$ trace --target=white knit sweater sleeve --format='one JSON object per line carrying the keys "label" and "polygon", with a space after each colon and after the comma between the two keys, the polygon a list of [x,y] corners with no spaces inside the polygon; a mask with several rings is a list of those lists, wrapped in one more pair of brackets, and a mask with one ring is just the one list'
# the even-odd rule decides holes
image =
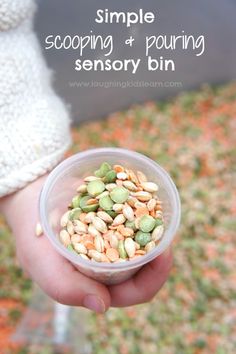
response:
{"label": "white knit sweater sleeve", "polygon": [[59,162],[70,143],[69,119],[66,107],[53,90],[51,86],[51,75],[42,56],[39,44],[35,34],[32,29],[32,22],[35,6],[33,0],[0,0],[0,197],[9,194],[21,188],[55,166]]}

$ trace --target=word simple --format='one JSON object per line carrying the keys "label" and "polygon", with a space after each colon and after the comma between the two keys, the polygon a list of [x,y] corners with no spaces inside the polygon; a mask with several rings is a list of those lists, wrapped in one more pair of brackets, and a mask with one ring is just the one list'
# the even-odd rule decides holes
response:
{"label": "word simple", "polygon": [[141,60],[139,59],[135,60],[135,59],[113,60],[113,61],[109,59],[104,60],[104,61],[100,59],[91,60],[87,59],[85,60],[77,59],[75,62],[75,70],[78,71],[84,70],[87,71],[95,70],[93,71],[112,71],[110,70],[119,71],[131,71],[133,75],[134,74],[135,74],[139,66]]}
{"label": "word simple", "polygon": [[155,18],[155,17],[154,13],[150,12],[146,12],[144,13],[143,9],[139,9],[139,11],[137,12],[111,12],[107,9],[103,10],[104,9],[98,9],[97,12],[97,17],[95,18],[95,22],[100,23],[121,23],[126,24],[127,27],[129,27],[133,24],[141,23],[140,24],[146,23],[150,23],[154,22]]}

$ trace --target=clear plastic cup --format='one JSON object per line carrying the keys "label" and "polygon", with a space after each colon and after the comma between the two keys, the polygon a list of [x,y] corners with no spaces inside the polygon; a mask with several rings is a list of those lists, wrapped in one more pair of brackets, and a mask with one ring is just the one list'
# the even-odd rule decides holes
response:
{"label": "clear plastic cup", "polygon": [[[100,282],[107,284],[112,284],[119,283],[129,278],[135,273],[144,265],[160,255],[168,248],[172,241],[179,225],[181,210],[180,201],[177,189],[167,172],[155,162],[143,155],[132,151],[116,148],[99,148],[85,151],[68,158],[61,163],[51,172],[46,180],[41,192],[39,204],[41,225],[45,234],[49,239],[53,246],[60,254],[66,258],[82,273]],[[117,263],[103,263],[87,260],[66,249],[59,240],[60,220],[72,198],[75,194],[76,189],[83,178],[91,174],[105,161],[112,164],[120,164],[135,171],[140,170],[146,174],[149,180],[157,183],[159,187],[158,195],[163,202],[163,209],[165,224],[165,230],[162,238],[158,245],[151,251],[144,256],[136,258],[135,260]]]}

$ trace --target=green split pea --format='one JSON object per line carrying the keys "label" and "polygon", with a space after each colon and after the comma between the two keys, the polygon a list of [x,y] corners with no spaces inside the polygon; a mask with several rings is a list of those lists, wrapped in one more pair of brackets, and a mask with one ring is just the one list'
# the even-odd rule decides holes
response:
{"label": "green split pea", "polygon": [[135,235],[135,240],[140,246],[144,246],[151,241],[151,234],[146,232],[138,231]]}
{"label": "green split pea", "polygon": [[112,200],[116,203],[123,203],[127,200],[129,196],[129,192],[126,188],[122,187],[116,187],[110,192],[110,196]]}
{"label": "green split pea", "polygon": [[87,187],[88,194],[92,196],[93,197],[95,197],[100,194],[105,190],[105,184],[100,180],[96,180],[89,182],[89,183]]}
{"label": "green split pea", "polygon": [[114,204],[114,203],[110,197],[108,196],[104,196],[106,197],[102,197],[99,201],[99,205],[102,209],[106,211],[111,210],[112,210],[112,208]]}
{"label": "green split pea", "polygon": [[96,171],[95,171],[94,175],[97,177],[101,178],[105,177],[106,174],[111,170],[111,166],[106,162],[105,162],[101,164],[100,168]]}
{"label": "green split pea", "polygon": [[102,163],[99,169],[94,173],[96,177],[101,178],[102,178],[103,182],[106,183],[111,183],[115,181],[117,176],[116,172],[113,170],[112,169],[110,165],[106,162],[105,162],[103,163]]}
{"label": "green split pea", "polygon": [[149,232],[153,230],[156,225],[156,221],[152,216],[148,215],[144,215],[140,220],[139,227],[140,230],[144,232]]}
{"label": "green split pea", "polygon": [[87,212],[95,211],[97,210],[99,205],[98,203],[90,205],[87,205],[87,201],[92,198],[89,196],[85,196],[81,198],[80,203],[80,207],[83,211],[89,213]]}

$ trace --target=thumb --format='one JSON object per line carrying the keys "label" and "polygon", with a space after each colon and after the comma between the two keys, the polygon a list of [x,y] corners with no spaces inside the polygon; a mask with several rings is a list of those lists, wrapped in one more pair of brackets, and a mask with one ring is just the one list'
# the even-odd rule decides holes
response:
{"label": "thumb", "polygon": [[[35,243],[37,241],[41,244],[31,248],[31,252],[29,254],[24,248],[23,257],[19,257],[21,260],[22,266],[46,293],[55,300],[62,304],[76,306],[82,306],[99,313],[104,313],[109,308],[111,299],[109,292],[106,286],[94,280],[89,278],[75,269],[73,265],[54,250],[48,240],[44,237],[34,240]],[[19,249],[17,251],[21,253]]]}

